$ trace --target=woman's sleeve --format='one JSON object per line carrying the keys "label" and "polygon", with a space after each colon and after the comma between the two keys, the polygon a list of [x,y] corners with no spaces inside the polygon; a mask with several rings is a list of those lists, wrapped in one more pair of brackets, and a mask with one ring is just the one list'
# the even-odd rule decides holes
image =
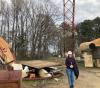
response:
{"label": "woman's sleeve", "polygon": [[76,62],[74,58],[74,73],[76,77],[77,80],[79,75],[79,70]]}
{"label": "woman's sleeve", "polygon": [[74,66],[77,67],[77,64],[75,58],[74,59]]}

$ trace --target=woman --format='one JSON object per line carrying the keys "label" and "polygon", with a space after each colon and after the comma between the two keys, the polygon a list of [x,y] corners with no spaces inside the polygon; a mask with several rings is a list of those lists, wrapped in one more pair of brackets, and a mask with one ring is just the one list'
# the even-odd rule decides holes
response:
{"label": "woman", "polygon": [[68,53],[65,53],[66,59],[65,63],[66,67],[66,71],[68,78],[68,80],[70,88],[74,88],[74,74],[76,76],[76,80],[77,79],[79,75],[79,71],[75,60],[75,57],[71,51],[68,51]]}

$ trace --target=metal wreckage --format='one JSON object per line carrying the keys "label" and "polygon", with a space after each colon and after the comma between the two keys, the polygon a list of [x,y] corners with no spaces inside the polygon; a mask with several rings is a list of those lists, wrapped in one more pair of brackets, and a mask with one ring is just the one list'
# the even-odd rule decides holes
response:
{"label": "metal wreckage", "polygon": [[14,55],[14,51],[13,53],[8,43],[1,37],[0,38],[0,88],[21,88],[21,80],[36,80],[43,79],[54,78],[59,77],[63,75],[61,72],[62,71],[58,69],[57,66],[62,66],[58,63],[45,61],[38,60],[28,61],[16,61],[16,57]]}

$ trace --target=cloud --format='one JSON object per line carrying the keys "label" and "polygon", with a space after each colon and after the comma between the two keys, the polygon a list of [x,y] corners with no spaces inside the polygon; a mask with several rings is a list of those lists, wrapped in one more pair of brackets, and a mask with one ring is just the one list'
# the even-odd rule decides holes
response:
{"label": "cloud", "polygon": [[[89,19],[93,19],[98,16],[100,16],[100,8],[99,10],[100,6],[100,0],[76,0],[76,15],[75,19],[76,23],[81,22],[84,20]],[[56,2],[56,6],[57,4],[61,9],[62,7],[62,12],[63,10],[62,6],[63,0],[50,0],[53,1],[55,4]],[[58,5],[58,3],[59,3],[59,4]]]}
{"label": "cloud", "polygon": [[79,22],[80,22],[86,19],[93,19],[98,16],[100,16],[100,11],[99,13],[100,9],[99,10],[100,6],[100,0],[76,0],[76,21]]}
{"label": "cloud", "polygon": [[[100,8],[99,10],[100,6],[100,0],[76,0],[76,15],[75,19],[76,23],[81,22],[86,19],[93,19],[98,16],[100,16]],[[61,10],[61,12],[60,12],[62,16],[63,8],[63,0],[51,0],[54,4],[55,2],[55,6],[56,4]],[[9,3],[10,3],[10,0],[5,0]],[[61,20],[63,21],[62,18]]]}
{"label": "cloud", "polygon": [[5,0],[9,5],[11,2],[11,0]]}

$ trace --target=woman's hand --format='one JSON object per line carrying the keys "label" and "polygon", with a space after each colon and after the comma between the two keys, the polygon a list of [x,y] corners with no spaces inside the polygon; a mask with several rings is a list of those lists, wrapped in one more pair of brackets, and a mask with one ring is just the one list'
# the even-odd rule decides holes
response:
{"label": "woman's hand", "polygon": [[70,69],[71,68],[73,68],[74,67],[71,61]]}
{"label": "woman's hand", "polygon": [[75,66],[71,65],[70,64],[70,68],[73,68]]}

